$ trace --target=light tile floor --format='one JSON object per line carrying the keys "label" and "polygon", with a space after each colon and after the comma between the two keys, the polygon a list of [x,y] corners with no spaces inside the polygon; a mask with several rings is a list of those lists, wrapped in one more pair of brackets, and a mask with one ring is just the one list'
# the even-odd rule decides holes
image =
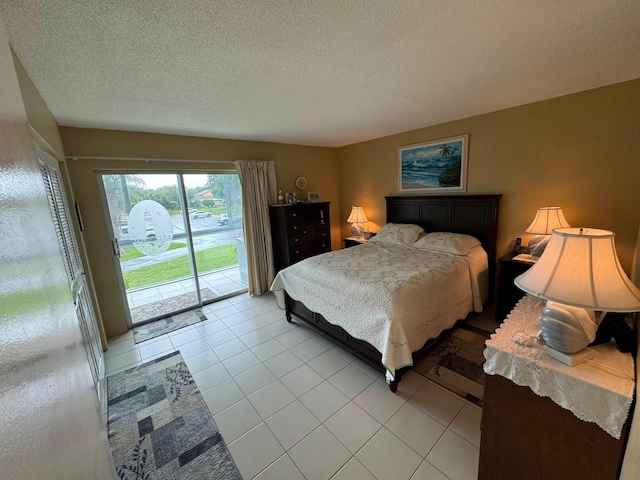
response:
{"label": "light tile floor", "polygon": [[[217,424],[244,479],[266,479],[350,480],[369,479],[420,480],[433,479],[470,480],[476,478],[478,469],[481,409],[411,371],[405,374],[395,395],[390,392],[382,375],[327,339],[301,324],[287,323],[273,296],[253,297],[244,294],[202,307],[209,320],[136,345],[131,332],[110,340],[110,348],[105,357],[107,376],[175,350],[180,350]],[[486,316],[472,320],[479,325],[495,329],[496,323]]]}

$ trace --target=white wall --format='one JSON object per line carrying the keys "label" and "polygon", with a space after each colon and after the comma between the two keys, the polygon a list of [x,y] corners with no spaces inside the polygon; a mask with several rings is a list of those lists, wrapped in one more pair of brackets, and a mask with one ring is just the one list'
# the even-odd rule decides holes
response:
{"label": "white wall", "polygon": [[35,156],[25,110],[4,26],[0,18],[0,272],[0,413],[0,478],[12,479],[105,479],[116,478],[111,455],[60,253],[43,183]]}

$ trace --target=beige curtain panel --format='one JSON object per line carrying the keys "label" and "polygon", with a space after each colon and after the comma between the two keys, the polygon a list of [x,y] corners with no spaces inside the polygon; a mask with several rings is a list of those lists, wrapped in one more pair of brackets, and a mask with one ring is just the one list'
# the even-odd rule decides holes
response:
{"label": "beige curtain panel", "polygon": [[240,160],[233,162],[237,170],[242,188],[243,227],[248,267],[249,295],[258,296],[268,291],[275,275],[269,214],[269,205],[275,204],[277,200],[277,188],[274,161],[265,161]]}

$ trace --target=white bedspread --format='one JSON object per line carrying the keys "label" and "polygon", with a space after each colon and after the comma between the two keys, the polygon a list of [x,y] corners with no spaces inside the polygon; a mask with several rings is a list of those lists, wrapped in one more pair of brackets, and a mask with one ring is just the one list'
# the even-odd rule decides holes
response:
{"label": "white bedspread", "polygon": [[354,337],[368,342],[382,353],[382,362],[387,370],[387,378],[392,379],[397,369],[412,364],[411,353],[421,348],[429,339],[437,336],[471,311],[482,311],[482,304],[488,294],[488,262],[486,252],[480,247],[473,248],[468,256],[460,256],[384,243],[370,243],[365,245],[334,251],[306,259],[280,271],[271,286],[272,291],[285,290],[293,299],[303,302],[307,308],[322,315],[330,323],[339,325]]}

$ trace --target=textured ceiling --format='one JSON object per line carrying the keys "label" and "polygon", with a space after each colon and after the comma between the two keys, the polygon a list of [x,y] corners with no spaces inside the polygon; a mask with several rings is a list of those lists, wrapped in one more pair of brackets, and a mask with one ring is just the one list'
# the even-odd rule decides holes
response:
{"label": "textured ceiling", "polygon": [[640,2],[636,0],[505,0],[499,1],[449,0],[219,0],[0,0],[0,15],[7,28],[13,48],[60,125],[166,133],[335,147],[611,84],[640,77]]}

